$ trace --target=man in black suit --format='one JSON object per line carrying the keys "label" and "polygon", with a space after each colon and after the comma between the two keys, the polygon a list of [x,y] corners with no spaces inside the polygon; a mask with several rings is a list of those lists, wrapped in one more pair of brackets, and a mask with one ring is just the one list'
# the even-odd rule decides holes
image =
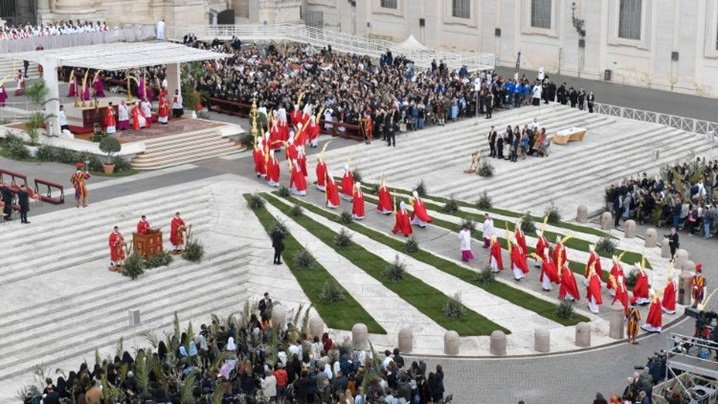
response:
{"label": "man in black suit", "polygon": [[275,228],[272,232],[270,236],[272,241],[272,246],[274,249],[274,259],[273,263],[276,265],[281,265],[281,254],[284,248],[283,240],[284,234],[279,229]]}
{"label": "man in black suit", "polygon": [[272,308],[273,304],[268,292],[265,292],[264,295],[263,299],[258,303],[258,308],[260,312],[260,315],[262,315]]}
{"label": "man in black suit", "polygon": [[576,106],[578,102],[578,94],[574,88],[570,86],[568,94],[570,103],[571,104],[571,108],[576,108]]}
{"label": "man in black suit", "polygon": [[562,83],[560,87],[558,88],[557,93],[558,103],[559,101],[562,105],[566,105],[567,101],[567,95],[566,82]]}
{"label": "man in black suit", "polygon": [[21,223],[26,224],[31,224],[27,219],[27,214],[29,210],[29,194],[27,188],[25,184],[22,184],[18,193],[18,204],[20,208],[20,213]]}
{"label": "man in black suit", "polygon": [[679,236],[677,232],[675,227],[671,227],[669,235],[665,235],[666,239],[667,237],[669,241],[669,246],[671,254],[671,259],[674,259],[675,254],[676,250],[680,247],[679,238]]}
{"label": "man in black suit", "polygon": [[4,202],[3,213],[3,218],[7,221],[12,220],[11,216],[12,214],[12,203],[13,195],[9,187],[6,186],[0,178],[0,198]]}
{"label": "man in black suit", "polygon": [[392,111],[386,115],[384,125],[385,134],[386,138],[387,146],[391,146],[396,147],[395,140],[396,136],[396,132],[398,124],[395,118],[396,114],[396,110],[392,108]]}

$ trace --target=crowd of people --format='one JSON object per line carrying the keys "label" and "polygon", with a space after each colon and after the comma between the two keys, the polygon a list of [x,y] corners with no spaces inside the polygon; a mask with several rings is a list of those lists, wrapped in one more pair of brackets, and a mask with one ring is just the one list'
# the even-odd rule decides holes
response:
{"label": "crowd of people", "polygon": [[606,202],[611,205],[616,227],[622,220],[634,219],[641,223],[650,223],[659,227],[667,225],[674,227],[677,231],[684,230],[690,235],[700,234],[707,239],[715,234],[718,221],[718,160],[707,160],[703,157],[693,161],[664,167],[659,174],[652,178],[643,173],[636,177],[628,178],[606,189]]}
{"label": "crowd of people", "polygon": [[105,23],[100,21],[94,22],[90,21],[70,20],[62,20],[60,21],[49,22],[34,25],[29,23],[17,26],[7,25],[0,27],[0,40],[13,40],[31,37],[43,37],[83,33],[108,31],[109,27]]}
{"label": "crowd of people", "polygon": [[490,150],[489,157],[507,160],[515,163],[519,158],[524,159],[528,156],[543,157],[547,157],[549,153],[550,140],[547,136],[545,128],[541,126],[536,117],[532,122],[524,125],[523,130],[517,125],[512,128],[509,124],[501,136],[492,125],[487,136]]}
{"label": "crowd of people", "polygon": [[329,334],[310,336],[302,331],[303,325],[290,323],[272,324],[273,301],[266,292],[247,319],[246,323],[233,319],[221,320],[214,315],[211,324],[202,324],[196,335],[189,329],[179,335],[174,334],[158,342],[150,349],[140,349],[134,356],[127,352],[117,354],[113,359],[105,359],[91,367],[86,363],[55,380],[47,377],[45,389],[39,393],[46,404],[71,402],[99,404],[104,395],[105,403],[110,397],[117,403],[272,403],[320,403],[325,404],[394,403],[442,403],[444,399],[444,373],[440,364],[431,370],[422,359],[408,363],[397,349],[379,354],[370,349],[355,349],[348,336],[341,342],[333,341]]}

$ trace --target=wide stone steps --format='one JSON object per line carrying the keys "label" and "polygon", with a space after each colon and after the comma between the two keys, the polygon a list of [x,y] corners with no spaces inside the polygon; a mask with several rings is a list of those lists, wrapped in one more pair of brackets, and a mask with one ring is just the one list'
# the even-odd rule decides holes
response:
{"label": "wide stone steps", "polygon": [[[121,336],[128,342],[133,335],[146,329],[153,330],[171,325],[173,320],[173,313],[177,311],[182,321],[193,320],[200,322],[209,321],[206,317],[209,313],[215,313],[227,308],[239,309],[247,294],[242,279],[248,271],[248,261],[242,251],[223,258],[223,263],[219,265],[209,259],[198,266],[190,265],[189,271],[205,275],[207,279],[201,286],[185,283],[180,276],[179,281],[165,290],[160,290],[155,293],[168,295],[160,299],[146,299],[124,300],[122,309],[112,309],[117,306],[109,304],[99,309],[91,302],[85,306],[85,316],[80,319],[62,319],[53,323],[53,327],[44,333],[32,330],[29,339],[24,339],[19,336],[12,337],[12,341],[18,341],[10,345],[5,343],[6,338],[0,339],[0,344],[4,347],[0,362],[0,381],[22,373],[29,372],[34,364],[41,363],[47,365],[70,358],[92,355],[95,350],[115,345]],[[128,324],[126,309],[141,309],[142,325],[136,330]],[[22,357],[10,354],[22,351]],[[172,273],[172,266],[163,270]]]}
{"label": "wide stone steps", "polygon": [[214,129],[195,131],[173,136],[167,136],[145,141],[146,150],[133,158],[130,163],[134,169],[145,170],[158,169],[225,155],[241,151],[240,147],[233,142],[221,136],[218,130]]}

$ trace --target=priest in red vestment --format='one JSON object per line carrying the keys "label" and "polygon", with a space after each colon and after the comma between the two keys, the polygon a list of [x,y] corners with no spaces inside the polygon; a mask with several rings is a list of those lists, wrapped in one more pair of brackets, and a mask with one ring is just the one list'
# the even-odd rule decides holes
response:
{"label": "priest in red vestment", "polygon": [[320,130],[319,124],[315,121],[318,119],[314,116],[312,116],[305,130],[306,130],[308,141],[311,147],[317,148],[318,142]]}
{"label": "priest in red vestment", "polygon": [[663,312],[670,314],[675,314],[676,310],[676,304],[677,296],[676,298],[677,284],[677,280],[671,276],[668,281],[666,287],[664,288],[662,301],[661,302]]}
{"label": "priest in red vestment", "polygon": [[306,180],[297,161],[294,161],[294,164],[290,163],[291,170],[290,185],[290,191],[292,195],[302,196],[306,195],[307,191],[307,185]]}
{"label": "priest in red vestment", "polygon": [[177,253],[182,252],[185,241],[184,233],[186,229],[185,223],[180,216],[180,212],[176,212],[170,223],[170,241],[173,247],[173,251]]}
{"label": "priest in red vestment", "polygon": [[516,224],[514,235],[515,236],[516,242],[522,249],[522,251],[525,257],[529,257],[529,251],[526,242],[525,234],[521,228],[521,223],[519,220]]}
{"label": "priest in red vestment", "polygon": [[564,240],[563,242],[558,235],[556,238],[556,244],[554,250],[554,263],[555,261],[558,269],[560,269],[563,265],[567,265],[568,259],[567,261],[567,256],[566,249],[564,245]]}
{"label": "priest in red vestment", "polygon": [[588,301],[588,307],[591,312],[595,314],[599,314],[599,307],[602,303],[601,284],[601,278],[599,274],[595,271],[595,267],[591,267],[589,271],[589,276],[588,280],[587,293],[586,297]]}
{"label": "priest in red vestment", "polygon": [[151,227],[149,221],[147,220],[145,215],[142,215],[140,220],[137,225],[137,229],[136,233],[142,235],[144,235],[149,234]]}
{"label": "priest in red vestment", "polygon": [[255,170],[257,177],[266,177],[266,158],[264,154],[264,150],[257,144],[254,144],[253,155]]}
{"label": "priest in red vestment", "polygon": [[540,280],[542,284],[542,291],[549,291],[553,289],[551,283],[558,284],[559,280],[557,271],[556,266],[552,259],[548,248],[545,248],[543,254],[543,259],[536,254],[533,255],[536,260],[541,263],[541,267]]}
{"label": "priest in red vestment", "polygon": [[299,106],[298,104],[294,104],[294,109],[290,114],[290,119],[291,123],[295,130],[299,127],[297,125],[301,123],[302,111],[299,110]]}
{"label": "priest in red vestment", "polygon": [[649,312],[646,318],[646,322],[640,327],[649,332],[661,333],[662,329],[662,314],[663,314],[661,306],[660,294],[656,294],[651,301]]}
{"label": "priest in red vestment", "polygon": [[122,266],[125,260],[124,239],[117,226],[115,226],[109,237],[109,243],[111,263],[110,266],[113,267],[118,266]]}
{"label": "priest in red vestment", "polygon": [[365,202],[363,193],[361,189],[361,182],[356,182],[354,187],[354,191],[352,203],[352,215],[355,220],[362,220],[365,216]]}
{"label": "priest in red vestment", "polygon": [[100,73],[99,72],[95,75],[92,86],[93,87],[94,97],[99,98],[104,98],[105,96],[103,79]]}
{"label": "priest in red vestment", "polygon": [[384,179],[382,178],[379,185],[378,192],[378,198],[377,211],[382,214],[388,215],[393,212],[392,205],[392,197],[390,192],[385,184]]}
{"label": "priest in red vestment", "polygon": [[337,185],[335,181],[328,172],[325,180],[326,188],[326,203],[327,207],[332,208],[338,208],[340,205],[340,199]]}
{"label": "priest in red vestment", "polygon": [[395,213],[395,224],[392,233],[396,234],[400,232],[406,237],[407,237],[413,233],[413,230],[410,221],[408,212],[406,208],[406,204],[401,200],[399,207]]}
{"label": "priest in red vestment", "polygon": [[170,106],[168,101],[164,95],[160,95],[158,107],[158,122],[164,125],[168,124],[169,115],[170,111]]}
{"label": "priest in red vestment", "polygon": [[341,180],[341,198],[346,200],[351,201],[352,199],[354,188],[354,182],[353,173],[350,171],[349,164],[345,164],[344,169],[344,173]]}
{"label": "priest in red vestment", "polygon": [[318,159],[317,164],[315,170],[317,178],[316,185],[317,189],[324,192],[326,187],[327,177],[328,173],[326,164],[321,156]]}
{"label": "priest in red vestment", "polygon": [[106,129],[107,134],[112,134],[116,133],[116,126],[117,122],[112,102],[109,102],[107,107],[105,111],[105,117],[104,122]]}
{"label": "priest in red vestment", "polygon": [[647,304],[651,302],[649,292],[649,282],[648,275],[640,264],[636,264],[637,274],[637,279],[633,289],[633,297],[631,300],[631,305],[643,305]]}
{"label": "priest in red vestment", "polygon": [[412,196],[413,212],[411,216],[411,225],[417,225],[422,228],[426,227],[432,220],[427,211],[424,203],[418,195],[417,191],[413,191]]}
{"label": "priest in red vestment", "polygon": [[144,125],[145,119],[140,108],[139,102],[135,102],[135,103],[131,111],[132,123],[132,130],[140,130]]}
{"label": "priest in red vestment", "polygon": [[600,256],[595,252],[595,246],[590,244],[589,248],[590,252],[589,253],[589,257],[585,267],[584,276],[585,280],[588,281],[589,275],[590,266],[594,266],[595,272],[600,275],[602,271]]}
{"label": "priest in red vestment", "polygon": [[502,255],[501,245],[495,236],[492,236],[490,240],[490,247],[489,266],[492,272],[497,273],[504,270]]}
{"label": "priest in red vestment", "polygon": [[510,252],[511,263],[511,267],[515,280],[519,281],[524,278],[529,271],[528,265],[525,254],[523,248],[518,241],[514,242]]}
{"label": "priest in red vestment", "polygon": [[559,293],[558,297],[560,301],[566,298],[577,301],[580,300],[580,295],[576,281],[572,271],[563,262],[560,267],[557,263],[557,267],[559,282]]}
{"label": "priest in red vestment", "polygon": [[[543,234],[543,231],[536,229],[537,239],[537,243],[535,247],[535,251],[539,256],[539,258],[543,259],[543,253],[545,249],[550,248],[550,244]],[[536,263],[536,267],[542,267],[542,262],[537,260]]]}
{"label": "priest in red vestment", "polygon": [[[613,263],[608,276],[612,276],[614,279],[618,279],[620,276],[625,279],[625,274],[623,269],[619,258],[614,255],[612,258]],[[607,285],[611,295],[615,295],[616,291],[614,288],[614,283],[609,282]],[[589,257],[589,262],[591,262],[591,257]],[[596,260],[600,263],[600,258]]]}
{"label": "priest in red vestment", "polygon": [[268,185],[272,187],[279,187],[280,171],[279,161],[274,154],[274,150],[270,150],[268,159],[266,163],[266,180]]}
{"label": "priest in red vestment", "polygon": [[299,165],[302,172],[302,175],[306,178],[308,175],[306,157],[305,151],[303,146],[298,146],[297,149],[297,162]]}
{"label": "priest in red vestment", "polygon": [[286,148],[286,159],[289,161],[293,161],[297,160],[298,154],[297,148],[295,144],[293,139],[288,140],[290,141],[284,143],[284,144]]}

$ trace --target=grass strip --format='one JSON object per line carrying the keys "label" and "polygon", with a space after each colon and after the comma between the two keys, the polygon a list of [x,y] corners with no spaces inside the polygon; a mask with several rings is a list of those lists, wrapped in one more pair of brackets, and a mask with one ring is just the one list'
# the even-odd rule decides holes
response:
{"label": "grass strip", "polygon": [[[336,247],[335,251],[369,275],[381,282],[384,286],[398,295],[409,304],[447,330],[453,330],[462,336],[483,336],[490,335],[493,331],[500,330],[509,335],[510,331],[491,321],[467,307],[464,315],[457,317],[448,317],[444,315],[443,308],[449,297],[437,289],[427,284],[421,280],[407,273],[401,281],[390,281],[384,277],[383,271],[390,264],[382,258],[370,252],[360,245],[355,243],[345,247]],[[326,244],[332,246],[337,233],[307,216],[300,216],[292,219]],[[279,200],[276,196],[272,195],[267,198],[268,202],[285,213],[291,208]]]}
{"label": "grass strip", "polygon": [[[319,314],[329,328],[345,330],[351,330],[354,324],[361,323],[366,325],[370,333],[379,334],[388,334],[361,305],[342,287],[340,282],[336,282],[344,292],[344,300],[338,302],[326,303],[319,298],[322,292],[325,282],[333,278],[329,272],[317,261],[311,269],[301,269],[296,267],[294,259],[295,255],[303,249],[297,240],[290,234],[286,234],[284,238],[285,247],[282,253],[284,261]],[[271,234],[276,219],[264,207],[253,211],[267,233]],[[245,194],[245,199],[249,196]]]}
{"label": "grass strip", "polygon": [[[551,320],[566,326],[574,325],[580,322],[587,322],[591,320],[586,317],[577,314],[571,319],[560,318],[555,314],[556,304],[534,296],[526,292],[501,282],[495,282],[489,285],[480,285],[476,283],[476,273],[461,266],[447,259],[442,258],[424,250],[409,255],[413,258],[464,281],[472,284],[515,305],[523,308]],[[345,226],[358,233],[362,234],[399,252],[403,253],[404,243],[392,237],[358,223],[353,222]],[[312,204],[293,197],[286,197],[292,202],[316,214],[338,223],[338,216]],[[455,223],[450,225],[456,227]]]}

